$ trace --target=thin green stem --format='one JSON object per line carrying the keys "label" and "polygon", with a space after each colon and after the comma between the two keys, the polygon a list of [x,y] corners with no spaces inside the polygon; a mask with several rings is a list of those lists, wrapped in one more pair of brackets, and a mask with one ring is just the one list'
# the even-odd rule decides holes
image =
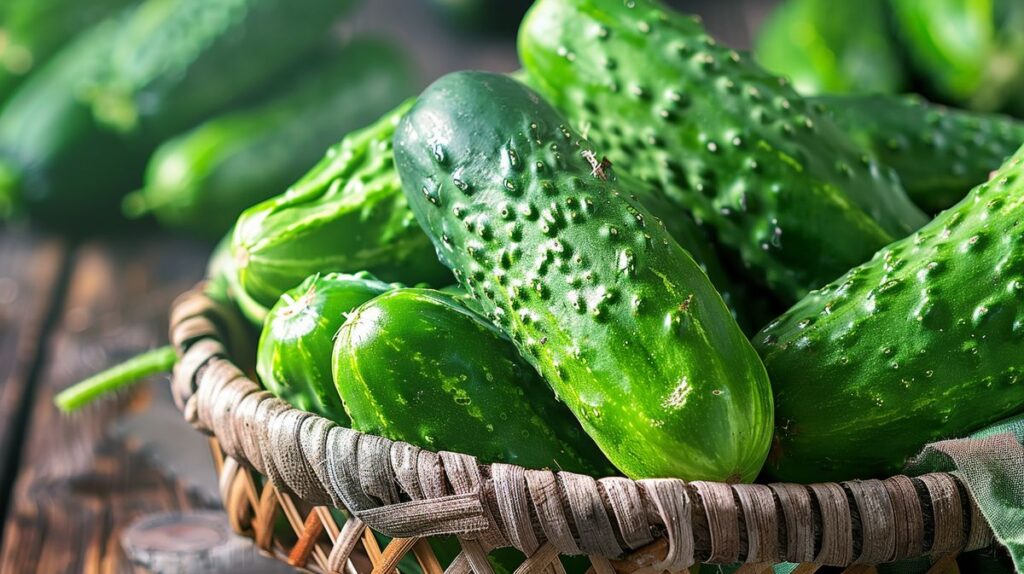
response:
{"label": "thin green stem", "polygon": [[83,407],[100,397],[131,385],[153,374],[169,372],[177,360],[175,349],[171,346],[165,346],[138,355],[122,363],[86,379],[59,393],[55,398],[54,402],[61,411],[68,413]]}

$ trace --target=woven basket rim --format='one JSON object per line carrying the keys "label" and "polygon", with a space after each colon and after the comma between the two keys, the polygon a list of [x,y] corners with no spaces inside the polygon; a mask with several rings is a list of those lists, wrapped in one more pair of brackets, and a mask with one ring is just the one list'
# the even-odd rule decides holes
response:
{"label": "woven basket rim", "polygon": [[502,463],[485,464],[466,454],[437,452],[342,427],[320,416],[297,409],[276,398],[243,373],[231,357],[251,346],[249,333],[235,310],[204,295],[201,286],[178,297],[171,309],[170,338],[180,357],[171,379],[175,401],[194,428],[215,438],[226,457],[267,477],[275,487],[313,505],[343,509],[380,533],[397,538],[451,535],[478,542],[485,551],[512,545],[529,556],[551,545],[560,554],[580,554],[622,561],[625,570],[681,571],[698,561],[717,564],[798,562],[840,566],[883,563],[926,555],[942,557],[991,545],[994,536],[969,492],[953,473],[817,484],[734,484],[668,479],[597,478],[561,471],[533,470]]}

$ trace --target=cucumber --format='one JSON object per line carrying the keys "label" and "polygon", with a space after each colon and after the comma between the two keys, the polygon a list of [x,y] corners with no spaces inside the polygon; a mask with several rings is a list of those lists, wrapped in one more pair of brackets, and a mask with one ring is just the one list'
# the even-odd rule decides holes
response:
{"label": "cucumber", "polygon": [[443,77],[426,90],[402,121],[395,135],[396,164],[411,208],[437,248],[439,257],[566,403],[611,462],[628,476],[747,481],[755,477],[766,455],[771,433],[771,395],[764,369],[720,297],[697,264],[600,161],[601,156],[539,95],[507,76],[464,71]]}
{"label": "cucumber", "polygon": [[894,174],[871,159],[793,89],[740,54],[716,44],[697,21],[670,12],[651,0],[538,0],[519,29],[520,60],[540,90],[617,163],[634,176],[656,184],[682,209],[687,209],[742,266],[757,284],[768,287],[787,304],[869,258],[875,250],[925,224],[926,217],[906,196]]}
{"label": "cucumber", "polygon": [[338,332],[333,352],[333,375],[337,389],[355,429],[437,451],[444,450],[474,455],[484,463],[503,462],[536,469],[550,468],[603,476],[613,472],[610,465],[564,405],[560,405],[533,368],[520,357],[514,345],[484,318],[476,314],[452,294],[426,289],[397,289],[377,297],[357,308]]}
{"label": "cucumber", "polygon": [[0,85],[0,105],[31,72],[45,62],[76,32],[93,24],[109,14],[118,10],[129,4],[132,0],[95,0],[84,2],[80,0],[5,0],[0,6]]}
{"label": "cucumber", "polygon": [[974,189],[960,204],[942,213],[920,231],[883,249],[871,260],[805,298],[758,334],[754,340],[774,384],[777,428],[769,469],[780,480],[803,482],[865,478],[898,472],[906,459],[932,440],[961,436],[1024,409],[1024,298],[1024,239],[1020,231],[1021,207],[1024,202],[1024,147],[991,180]]}
{"label": "cucumber", "polygon": [[[669,234],[689,253],[705,272],[745,333],[752,335],[785,308],[769,293],[752,289],[723,263],[724,257],[706,231],[696,223],[687,210],[681,208],[653,185],[632,176],[624,171],[617,170],[616,175],[631,192],[631,197],[639,202],[664,224]],[[534,89],[530,75],[521,70],[508,75],[525,85]]]}
{"label": "cucumber", "polygon": [[269,311],[269,306],[260,305],[247,296],[238,283],[236,264],[231,249],[233,230],[227,233],[215,246],[207,263],[205,292],[217,300],[232,304],[240,311],[242,316],[248,321],[249,326],[254,328],[257,335],[263,327],[264,321]]}
{"label": "cucumber", "polygon": [[900,93],[907,86],[908,80],[899,45],[888,31],[888,0],[864,0],[856,2],[828,0],[787,0],[775,8],[760,28],[756,41],[755,56],[758,62],[771,72],[789,78],[801,94],[842,93],[884,94]]}
{"label": "cucumber", "polygon": [[328,61],[316,64],[292,86],[260,105],[216,117],[160,146],[147,165],[145,188],[125,198],[126,212],[135,217],[150,211],[167,227],[187,230],[203,236],[220,235],[231,226],[243,210],[284,190],[321,157],[324,150],[342,134],[364,126],[399,103],[412,92],[412,74],[403,55],[392,44],[368,38],[355,40],[345,47],[332,53]]}
{"label": "cucumber", "polygon": [[825,96],[814,100],[851,137],[875,153],[879,160],[895,170],[912,200],[925,211],[935,213],[955,205],[974,187],[983,182],[1011,156],[1024,141],[1024,123],[1007,116],[975,113],[929,104],[917,96]]}
{"label": "cucumber", "polygon": [[62,229],[99,230],[117,220],[119,202],[125,193],[141,186],[146,159],[161,142],[249,97],[321,45],[333,19],[352,3],[347,1],[315,0],[298,3],[281,0],[148,0],[83,32],[20,87],[0,115],[0,174],[0,203]]}
{"label": "cucumber", "polygon": [[335,336],[349,314],[358,306],[396,287],[377,280],[368,274],[332,274],[310,276],[296,288],[283,294],[267,316],[258,344],[256,368],[261,383],[276,396],[303,410],[318,414],[347,427],[349,420],[333,383],[331,356]]}
{"label": "cucumber", "polygon": [[402,104],[370,126],[347,136],[339,143],[329,149],[325,157],[285,193],[245,210],[236,224],[232,242],[238,290],[258,306],[272,306],[280,295],[314,273],[368,271],[385,280],[410,284],[425,283],[442,287],[452,282],[450,273],[438,262],[430,241],[418,227],[404,195],[395,168],[391,141],[398,119],[411,106],[411,101]]}
{"label": "cucumber", "polygon": [[1020,96],[1024,81],[1024,4],[1017,0],[890,0],[893,19],[907,56],[915,71],[923,79],[928,96],[982,111],[1013,110],[1019,115],[1024,112],[1024,97]]}
{"label": "cucumber", "polygon": [[623,187],[630,190],[630,196],[650,211],[665,227],[670,236],[695,260],[708,277],[745,333],[752,335],[783,309],[772,312],[777,305],[771,297],[759,296],[726,270],[721,257],[705,231],[697,225],[688,212],[680,208],[652,186],[624,172],[618,172],[617,176]]}
{"label": "cucumber", "polygon": [[231,302],[230,276],[235,272],[230,251],[230,231],[215,246],[208,260],[206,268],[206,286],[204,291],[213,298],[222,302]]}

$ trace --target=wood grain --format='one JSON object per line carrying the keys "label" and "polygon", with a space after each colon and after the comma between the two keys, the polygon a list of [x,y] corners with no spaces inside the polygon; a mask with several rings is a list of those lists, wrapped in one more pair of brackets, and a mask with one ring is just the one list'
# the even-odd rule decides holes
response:
{"label": "wood grain", "polygon": [[14,481],[24,427],[28,420],[25,405],[31,398],[31,384],[40,363],[40,341],[56,302],[60,277],[67,260],[67,248],[60,240],[21,229],[3,228],[0,232],[0,517],[4,516],[8,503],[8,493]]}
{"label": "wood grain", "polygon": [[[61,416],[51,404],[54,393],[83,377],[164,341],[167,309],[172,299],[201,277],[207,249],[189,243],[157,237],[133,243],[89,243],[74,251],[67,295],[56,330],[47,343],[48,350],[39,380],[20,469],[4,530],[4,540],[0,558],[0,572],[132,572],[131,567],[119,546],[119,533],[135,518],[151,512],[188,509],[196,506],[179,484],[161,474],[141,454],[108,437],[107,427],[117,415],[144,404],[148,389],[105,402],[70,417]],[[203,440],[202,436],[182,436],[182,440]]]}

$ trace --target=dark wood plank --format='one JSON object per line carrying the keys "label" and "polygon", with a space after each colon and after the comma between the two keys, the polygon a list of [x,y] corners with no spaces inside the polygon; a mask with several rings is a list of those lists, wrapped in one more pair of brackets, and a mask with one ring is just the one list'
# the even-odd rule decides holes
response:
{"label": "dark wood plank", "polygon": [[32,380],[40,362],[40,340],[55,305],[62,271],[67,261],[67,249],[64,243],[52,237],[36,234],[25,229],[3,228],[0,232],[0,517],[4,516],[16,471],[23,429],[28,419],[24,406],[30,397]]}
{"label": "dark wood plank", "polygon": [[[131,567],[119,546],[119,534],[133,519],[152,512],[189,509],[195,506],[181,484],[163,475],[142,454],[109,437],[107,431],[116,416],[142,406],[149,389],[100,404],[72,417],[61,416],[51,404],[54,393],[87,375],[164,341],[169,301],[201,277],[207,249],[182,241],[153,237],[136,242],[88,244],[74,251],[68,291],[58,326],[49,341],[47,357],[38,384],[26,446],[5,527],[4,543],[0,556],[0,572],[131,572]],[[185,440],[205,440],[198,434]]]}

